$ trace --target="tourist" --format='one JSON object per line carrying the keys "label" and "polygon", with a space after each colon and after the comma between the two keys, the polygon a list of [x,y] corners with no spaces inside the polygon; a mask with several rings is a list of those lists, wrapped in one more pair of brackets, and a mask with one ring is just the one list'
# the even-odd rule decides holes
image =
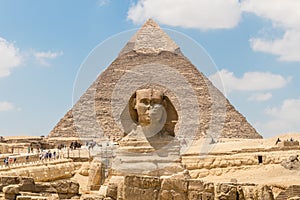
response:
{"label": "tourist", "polygon": [[74,150],[76,149],[78,144],[76,140],[73,145],[75,146],[73,146]]}
{"label": "tourist", "polygon": [[13,160],[10,156],[9,161],[10,166],[11,165]]}
{"label": "tourist", "polygon": [[74,145],[73,140],[70,145],[70,149],[73,150]]}
{"label": "tourist", "polygon": [[9,165],[8,164],[8,157],[4,158],[4,162],[3,160],[5,166]]}
{"label": "tourist", "polygon": [[49,159],[48,158],[48,152],[45,152],[44,157],[45,160]]}
{"label": "tourist", "polygon": [[9,158],[7,156],[5,160],[5,165],[8,166],[9,162]]}

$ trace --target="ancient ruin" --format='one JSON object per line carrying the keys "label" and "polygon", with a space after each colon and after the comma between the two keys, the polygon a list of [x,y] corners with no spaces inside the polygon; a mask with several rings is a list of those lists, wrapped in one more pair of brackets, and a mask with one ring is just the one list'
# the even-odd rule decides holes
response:
{"label": "ancient ruin", "polygon": [[[97,137],[110,136],[120,140],[124,135],[124,130],[118,125],[114,116],[112,102],[121,100],[119,96],[113,95],[117,92],[123,93],[120,84],[128,75],[126,86],[132,88],[131,95],[139,88],[157,87],[163,90],[165,94],[173,104],[177,112],[195,108],[191,101],[191,94],[186,94],[182,93],[182,97],[178,97],[180,90],[187,92],[189,88],[193,91],[192,97],[194,97],[199,111],[196,115],[198,125],[196,135],[198,138],[206,136],[210,132],[218,132],[222,137],[255,138],[262,138],[247,121],[230,103],[219,90],[215,88],[212,84],[181,52],[179,47],[160,28],[153,20],[148,20],[136,34],[131,39],[112,63],[95,81],[82,96],[74,106],[58,123],[50,133],[48,137],[91,137],[97,135]],[[137,75],[131,77],[127,71],[134,71],[143,73],[140,77]],[[163,75],[156,80],[143,81],[140,79],[154,78],[160,74]],[[185,109],[180,108],[182,99],[185,101]],[[189,123],[190,119],[182,119],[185,123]],[[167,88],[167,86],[172,86],[172,88]],[[183,81],[187,81],[186,85]],[[125,109],[125,107],[119,109]]]}
{"label": "ancient ruin", "polygon": [[184,56],[175,42],[152,20],[148,20],[143,26],[130,40],[112,63],[93,83],[74,106],[57,124],[47,137],[35,137],[1,138],[0,145],[1,155],[4,162],[0,165],[0,199],[37,200],[71,199],[92,200],[200,200],[273,200],[292,200],[300,199],[300,157],[299,134],[287,134],[264,140],[241,114],[236,110],[219,90]]}

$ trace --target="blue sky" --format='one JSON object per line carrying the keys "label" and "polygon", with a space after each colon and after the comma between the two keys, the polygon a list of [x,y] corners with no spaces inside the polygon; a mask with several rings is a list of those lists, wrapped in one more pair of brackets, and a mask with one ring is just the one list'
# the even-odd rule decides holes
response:
{"label": "blue sky", "polygon": [[[47,135],[63,115],[72,107],[73,95],[73,88],[80,66],[95,47],[112,36],[119,34],[120,42],[106,52],[116,52],[109,56],[104,56],[102,65],[109,64],[115,57],[122,46],[134,31],[125,33],[122,38],[119,33],[138,28],[148,18],[152,18],[158,22],[162,28],[178,31],[190,37],[202,46],[211,57],[216,65],[217,72],[210,74],[206,74],[217,86],[221,84],[214,77],[221,76],[226,91],[226,95],[232,103],[265,138],[281,133],[300,131],[299,115],[300,107],[299,87],[300,83],[300,16],[300,2],[296,0],[244,0],[240,1],[232,0],[146,0],[140,1],[124,0],[120,1],[104,0],[78,1],[64,0],[31,1],[1,0],[0,5],[0,135]],[[187,53],[192,62],[193,54]]]}

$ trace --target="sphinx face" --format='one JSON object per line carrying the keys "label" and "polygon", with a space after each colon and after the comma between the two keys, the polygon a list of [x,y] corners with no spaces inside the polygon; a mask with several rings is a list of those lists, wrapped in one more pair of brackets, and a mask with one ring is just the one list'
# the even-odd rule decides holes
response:
{"label": "sphinx face", "polygon": [[151,89],[144,89],[140,90],[136,90],[136,101],[135,108],[137,111],[139,123],[142,126],[146,126],[151,124],[152,123],[159,122],[161,119],[163,115],[164,108],[162,104],[163,100],[163,93],[159,91]]}

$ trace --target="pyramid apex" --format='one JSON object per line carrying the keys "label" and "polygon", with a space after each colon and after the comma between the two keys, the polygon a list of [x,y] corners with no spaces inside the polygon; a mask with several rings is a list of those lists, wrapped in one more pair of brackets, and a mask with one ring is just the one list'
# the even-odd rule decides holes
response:
{"label": "pyramid apex", "polygon": [[150,26],[155,27],[160,29],[160,26],[151,18],[150,18],[143,24],[142,28],[145,27]]}
{"label": "pyramid apex", "polygon": [[142,26],[129,41],[120,53],[120,55],[124,54],[130,51],[134,51],[138,53],[147,54],[153,54],[153,53],[157,54],[161,52],[162,51],[167,51],[172,52],[177,54],[181,54],[179,46],[166,34],[154,20],[150,18],[145,22]]}

